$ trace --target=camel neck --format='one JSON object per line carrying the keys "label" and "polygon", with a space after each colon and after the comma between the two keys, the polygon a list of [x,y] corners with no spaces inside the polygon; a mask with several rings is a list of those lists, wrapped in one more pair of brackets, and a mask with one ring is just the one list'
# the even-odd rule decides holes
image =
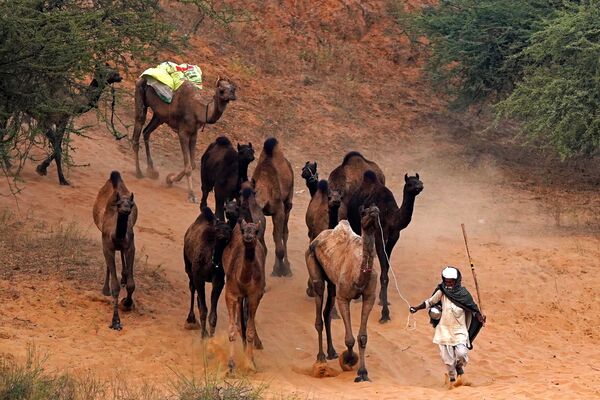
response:
{"label": "camel neck", "polygon": [[363,227],[363,234],[362,239],[363,243],[362,260],[361,262],[359,278],[357,283],[357,287],[361,289],[361,290],[365,288],[368,283],[372,273],[373,268],[373,264],[375,253],[375,244],[374,233],[373,231],[365,232]]}
{"label": "camel neck", "polygon": [[86,98],[87,96],[88,102],[86,108],[84,112],[96,107],[101,95],[105,85],[104,84],[100,84],[98,80],[94,78],[87,89]]}
{"label": "camel neck", "polygon": [[339,207],[341,206],[335,206],[333,207],[329,207],[329,224],[328,229],[332,229],[336,227],[338,222],[338,217]]}
{"label": "camel neck", "polygon": [[241,187],[241,183],[248,181],[248,176],[247,172],[248,170],[249,162],[245,161],[238,161],[238,183]]}
{"label": "camel neck", "polygon": [[115,236],[117,240],[121,240],[124,239],[127,233],[128,225],[128,221],[129,215],[127,214],[121,214],[119,213],[117,218],[116,231]]}
{"label": "camel neck", "polygon": [[203,117],[206,118],[206,124],[213,124],[217,122],[220,118],[224,112],[228,102],[218,99],[218,95],[214,95],[212,103],[208,104],[205,108]]}
{"label": "camel neck", "polygon": [[318,181],[314,180],[307,180],[306,183],[306,185],[309,190],[312,199],[316,193],[318,189]]}
{"label": "camel neck", "polygon": [[226,246],[228,242],[228,240],[224,239],[220,239],[216,240],[213,256],[213,264],[216,266],[220,266],[222,262],[222,255]]}
{"label": "camel neck", "polygon": [[396,217],[396,227],[400,230],[404,229],[409,225],[411,221],[414,208],[415,200],[416,196],[409,193],[408,194],[405,190],[402,203],[400,208],[398,209]]}
{"label": "camel neck", "polygon": [[244,256],[245,260],[250,261],[254,260],[255,256],[255,248],[256,248],[255,244],[251,245],[248,245],[244,244]]}

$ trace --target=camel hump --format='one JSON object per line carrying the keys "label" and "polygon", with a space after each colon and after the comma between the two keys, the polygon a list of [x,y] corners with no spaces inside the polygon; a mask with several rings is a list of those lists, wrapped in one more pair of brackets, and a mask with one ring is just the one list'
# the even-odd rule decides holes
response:
{"label": "camel hump", "polygon": [[215,142],[219,145],[224,146],[232,146],[231,142],[228,138],[224,136],[221,136],[217,138]]}
{"label": "camel hump", "polygon": [[376,173],[372,170],[368,170],[364,172],[363,179],[366,182],[373,183],[377,183],[379,180]]}
{"label": "camel hump", "polygon": [[113,188],[115,188],[116,189],[122,181],[122,179],[121,175],[119,171],[112,171],[110,175],[110,180],[112,184]]}
{"label": "camel hump", "polygon": [[358,157],[366,161],[368,161],[366,159],[360,152],[356,151],[352,151],[348,153],[347,153],[344,158],[342,164],[343,165],[347,165],[352,158],[354,157]]}
{"label": "camel hump", "polygon": [[326,194],[328,193],[328,181],[323,179],[318,182],[318,186],[317,187],[319,192]]}
{"label": "camel hump", "polygon": [[272,157],[275,148],[278,144],[278,142],[276,138],[268,138],[264,143],[263,147],[265,152],[267,156]]}

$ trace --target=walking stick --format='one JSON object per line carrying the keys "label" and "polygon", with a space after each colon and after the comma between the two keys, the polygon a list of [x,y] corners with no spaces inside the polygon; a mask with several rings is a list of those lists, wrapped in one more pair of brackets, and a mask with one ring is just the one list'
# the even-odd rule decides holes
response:
{"label": "walking stick", "polygon": [[466,249],[470,265],[474,280],[476,288],[479,306],[480,311],[483,312],[482,307],[480,292],[477,279],[475,270],[474,265],[471,258],[468,246],[467,237],[467,236],[464,223],[461,223],[462,230]]}

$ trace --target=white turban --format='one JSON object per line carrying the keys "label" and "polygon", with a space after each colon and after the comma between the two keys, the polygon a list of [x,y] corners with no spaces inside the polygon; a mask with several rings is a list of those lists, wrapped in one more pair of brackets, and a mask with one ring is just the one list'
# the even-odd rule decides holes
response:
{"label": "white turban", "polygon": [[442,272],[442,274],[443,278],[450,279],[457,279],[458,277],[458,272],[456,268],[450,267],[446,267]]}

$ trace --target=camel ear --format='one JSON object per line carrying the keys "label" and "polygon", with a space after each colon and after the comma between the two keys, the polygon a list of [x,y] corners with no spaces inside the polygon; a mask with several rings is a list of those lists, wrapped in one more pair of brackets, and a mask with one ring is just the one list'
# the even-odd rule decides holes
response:
{"label": "camel ear", "polygon": [[252,144],[253,143],[249,142],[249,148],[251,148],[252,150],[253,146],[252,148]]}
{"label": "camel ear", "polygon": [[134,199],[134,194],[132,193],[131,192],[130,201],[133,201]]}
{"label": "camel ear", "polygon": [[405,179],[405,182],[408,182],[408,174],[405,174],[405,178],[404,176]]}
{"label": "camel ear", "polygon": [[416,178],[419,179],[420,179],[419,174],[420,173],[416,173]]}
{"label": "camel ear", "polygon": [[241,147],[239,143],[238,142],[237,146],[238,152],[241,148]]}
{"label": "camel ear", "polygon": [[246,228],[247,224],[245,220],[243,218],[241,221],[241,228],[244,229]]}
{"label": "camel ear", "polygon": [[219,86],[218,85],[221,80],[221,76],[219,75],[218,74],[216,81],[215,86]]}
{"label": "camel ear", "polygon": [[314,165],[316,169],[317,167],[317,163],[315,160]]}

